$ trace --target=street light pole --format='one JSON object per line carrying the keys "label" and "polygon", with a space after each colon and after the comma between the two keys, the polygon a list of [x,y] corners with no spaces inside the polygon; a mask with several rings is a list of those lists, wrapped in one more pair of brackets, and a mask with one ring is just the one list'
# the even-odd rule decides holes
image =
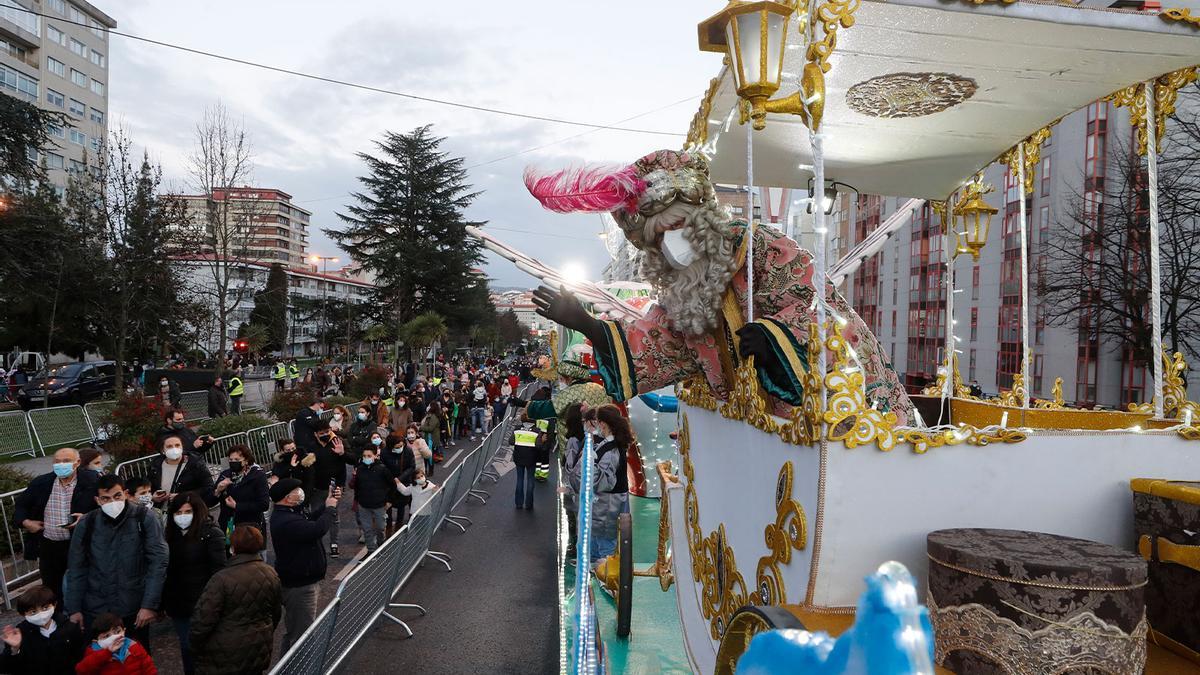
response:
{"label": "street light pole", "polygon": [[[323,277],[327,277],[327,266],[329,262],[337,262],[339,258],[315,255],[311,255],[310,259],[315,265],[318,261],[322,263],[322,321],[325,325],[325,332],[322,334],[327,338],[329,334],[328,329],[328,314],[327,295],[329,280]],[[328,340],[323,340],[325,348],[329,346]],[[330,354],[326,350],[326,357]]]}

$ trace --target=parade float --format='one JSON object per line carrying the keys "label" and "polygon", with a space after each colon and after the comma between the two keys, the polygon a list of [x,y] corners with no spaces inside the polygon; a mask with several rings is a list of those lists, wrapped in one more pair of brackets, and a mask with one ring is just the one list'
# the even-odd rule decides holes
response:
{"label": "parade float", "polygon": [[[1200,629],[1195,625],[1200,501],[1194,479],[1200,450],[1200,419],[1184,388],[1182,356],[1165,353],[1159,335],[1157,151],[1178,90],[1196,80],[1200,51],[1200,18],[1183,9],[1131,11],[1046,2],[971,0],[816,0],[809,2],[733,2],[699,25],[700,49],[725,54],[725,63],[706,91],[683,150],[653,152],[630,165],[526,176],[529,190],[555,211],[610,211],[636,249],[659,302],[635,309],[606,291],[517,263],[549,284],[535,297],[543,314],[589,338],[603,384],[617,401],[673,384],[678,394],[678,464],[662,464],[661,555],[649,572],[674,594],[687,664],[694,673],[732,673],[756,634],[780,627],[843,633],[853,624],[863,581],[889,560],[910,570],[931,620],[940,672],[1188,672],[1200,662]],[[939,381],[920,395],[906,395],[870,332],[837,291],[815,292],[854,261],[828,261],[825,209],[811,208],[812,253],[768,225],[735,222],[713,197],[713,183],[800,189],[850,183],[863,194],[902,195],[927,201],[942,220],[947,312],[953,313],[955,257],[986,247],[992,214],[979,173],[996,160],[1008,166],[1019,188],[1021,331],[1029,344],[1026,200],[1041,147],[1062,117],[1100,98],[1128,109],[1147,174],[1154,401],[1124,411],[1074,410],[1055,399],[1030,400],[1028,351],[1011,390],[992,400],[973,398],[958,374],[953,327],[946,331]],[[573,672],[604,659],[568,663]]]}

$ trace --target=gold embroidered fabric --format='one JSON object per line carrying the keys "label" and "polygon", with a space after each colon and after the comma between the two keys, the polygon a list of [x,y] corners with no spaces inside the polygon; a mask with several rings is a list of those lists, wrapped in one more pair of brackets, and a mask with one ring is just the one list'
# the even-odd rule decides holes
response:
{"label": "gold embroidered fabric", "polygon": [[927,603],[935,636],[935,661],[942,666],[951,652],[963,650],[981,655],[997,664],[1002,671],[1011,675],[1041,675],[1088,668],[1113,675],[1124,675],[1143,672],[1146,660],[1147,621],[1144,616],[1131,635],[1102,620],[1090,611],[1077,614],[1064,621],[1048,622],[1045,628],[1031,631],[1021,627],[1011,620],[997,615],[985,606],[973,603],[943,608],[939,607],[932,596],[927,594]]}

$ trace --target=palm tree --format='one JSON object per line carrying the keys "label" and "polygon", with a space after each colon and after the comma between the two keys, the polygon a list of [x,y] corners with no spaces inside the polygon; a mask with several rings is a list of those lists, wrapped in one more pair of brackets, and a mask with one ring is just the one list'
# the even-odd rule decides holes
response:
{"label": "palm tree", "polygon": [[443,318],[435,312],[430,311],[417,316],[400,327],[399,336],[405,343],[417,350],[418,354],[423,353],[447,335],[447,327]]}

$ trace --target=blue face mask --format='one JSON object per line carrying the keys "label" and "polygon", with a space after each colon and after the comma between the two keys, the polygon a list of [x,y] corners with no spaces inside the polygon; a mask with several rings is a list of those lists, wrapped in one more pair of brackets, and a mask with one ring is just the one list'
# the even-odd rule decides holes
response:
{"label": "blue face mask", "polygon": [[74,464],[70,462],[53,463],[53,471],[58,478],[69,478],[74,472]]}
{"label": "blue face mask", "polygon": [[370,457],[364,457],[363,459],[362,457],[362,462],[365,466],[369,466],[373,464],[375,460],[374,458]]}
{"label": "blue face mask", "polygon": [[383,442],[381,438],[372,438],[372,444],[376,446],[380,446]]}

